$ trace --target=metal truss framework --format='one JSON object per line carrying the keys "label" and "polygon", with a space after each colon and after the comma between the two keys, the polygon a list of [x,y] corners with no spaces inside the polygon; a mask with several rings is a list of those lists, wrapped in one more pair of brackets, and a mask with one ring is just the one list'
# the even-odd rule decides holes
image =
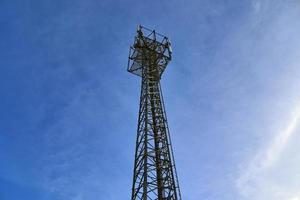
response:
{"label": "metal truss framework", "polygon": [[128,71],[142,78],[139,113],[136,145],[134,167],[134,171],[131,200],[181,200],[181,197],[172,148],[162,94],[160,84],[161,76],[170,60],[171,60],[172,51],[168,38],[144,27],[139,26],[137,30],[137,34],[133,45],[130,49],[128,65]]}

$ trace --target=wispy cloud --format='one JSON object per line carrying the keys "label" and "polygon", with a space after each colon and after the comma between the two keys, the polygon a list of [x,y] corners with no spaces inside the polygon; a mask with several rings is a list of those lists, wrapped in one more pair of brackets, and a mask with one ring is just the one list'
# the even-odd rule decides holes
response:
{"label": "wispy cloud", "polygon": [[293,113],[293,115],[287,127],[275,137],[269,148],[267,149],[266,153],[266,157],[262,163],[262,168],[266,168],[272,166],[273,163],[277,161],[280,156],[282,151],[283,151],[292,135],[295,134],[295,130],[299,124],[300,112],[300,107],[294,110]]}
{"label": "wispy cloud", "polygon": [[[252,19],[255,30],[270,36],[269,37],[261,36],[255,40],[261,39],[260,43],[253,48],[262,52],[256,56],[252,63],[254,65],[261,65],[261,69],[281,69],[277,75],[282,78],[275,80],[271,78],[269,84],[272,83],[278,92],[279,96],[275,97],[273,93],[272,98],[266,99],[269,105],[273,104],[273,110],[269,109],[264,110],[265,115],[264,118],[273,118],[272,124],[266,124],[267,127],[273,127],[259,136],[258,147],[253,144],[252,149],[257,148],[257,150],[253,150],[254,155],[249,158],[241,159],[241,167],[237,176],[236,185],[238,192],[243,200],[261,200],[265,199],[280,200],[298,200],[300,197],[300,187],[299,174],[296,168],[300,166],[300,161],[296,153],[297,145],[295,141],[299,138],[300,122],[300,112],[299,97],[296,89],[299,83],[294,75],[299,73],[298,67],[299,65],[299,45],[297,45],[299,41],[294,35],[299,26],[294,26],[299,23],[294,20],[299,16],[299,4],[294,6],[280,2],[273,4],[273,2],[260,0],[255,0],[253,3],[253,14]],[[280,102],[281,108],[277,110],[275,104],[279,105]],[[263,76],[264,81],[271,76]],[[260,56],[261,60],[257,60]],[[269,39],[272,38],[272,43]],[[268,68],[267,66],[273,66]],[[274,115],[278,116],[274,118]]]}
{"label": "wispy cloud", "polygon": [[[297,108],[292,109],[290,120],[288,122],[286,128],[279,132],[271,141],[269,145],[261,150],[255,155],[254,159],[245,165],[249,166],[243,169],[241,174],[237,181],[237,186],[241,195],[248,199],[248,198],[263,199],[263,196],[267,195],[276,199],[280,199],[285,198],[286,200],[299,198],[297,193],[293,193],[293,191],[285,191],[284,187],[286,183],[282,183],[278,186],[275,186],[276,183],[272,183],[272,180],[265,175],[269,174],[272,170],[272,167],[279,161],[282,153],[288,145],[291,138],[296,132],[300,119],[300,106],[295,107]],[[263,194],[265,190],[269,194]],[[292,198],[292,196],[296,196]]]}

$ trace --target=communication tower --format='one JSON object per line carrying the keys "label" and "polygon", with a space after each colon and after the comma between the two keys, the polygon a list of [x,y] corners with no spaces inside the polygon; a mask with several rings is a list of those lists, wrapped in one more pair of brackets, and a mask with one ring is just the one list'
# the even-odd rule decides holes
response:
{"label": "communication tower", "polygon": [[134,43],[130,48],[128,64],[128,71],[133,74],[140,76],[142,81],[141,85],[140,104],[139,109],[137,133],[132,191],[131,200],[181,200],[181,197],[172,148],[168,125],[164,105],[160,82],[161,77],[167,65],[171,61],[172,55],[172,51],[170,42],[167,37],[144,27],[138,25],[137,34],[135,37]]}

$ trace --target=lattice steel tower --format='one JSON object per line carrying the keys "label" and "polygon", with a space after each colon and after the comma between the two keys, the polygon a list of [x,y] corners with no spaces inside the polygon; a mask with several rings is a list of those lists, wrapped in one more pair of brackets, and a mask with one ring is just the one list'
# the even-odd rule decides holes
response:
{"label": "lattice steel tower", "polygon": [[170,43],[167,37],[139,25],[134,43],[130,48],[128,64],[128,71],[142,78],[140,102],[135,155],[132,194],[131,200],[181,200],[181,196],[178,181],[173,154],[167,121],[160,84],[161,76],[165,69],[171,58],[172,52]]}

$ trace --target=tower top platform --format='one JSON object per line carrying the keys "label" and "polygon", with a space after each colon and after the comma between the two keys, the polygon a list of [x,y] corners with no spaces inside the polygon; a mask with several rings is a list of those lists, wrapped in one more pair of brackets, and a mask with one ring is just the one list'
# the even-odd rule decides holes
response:
{"label": "tower top platform", "polygon": [[167,37],[155,31],[139,25],[137,29],[137,34],[135,37],[134,44],[130,47],[128,63],[128,69],[127,67],[128,72],[129,72],[142,77],[143,71],[146,67],[152,66],[158,72],[159,80],[167,65],[171,60],[172,54],[171,43]]}

